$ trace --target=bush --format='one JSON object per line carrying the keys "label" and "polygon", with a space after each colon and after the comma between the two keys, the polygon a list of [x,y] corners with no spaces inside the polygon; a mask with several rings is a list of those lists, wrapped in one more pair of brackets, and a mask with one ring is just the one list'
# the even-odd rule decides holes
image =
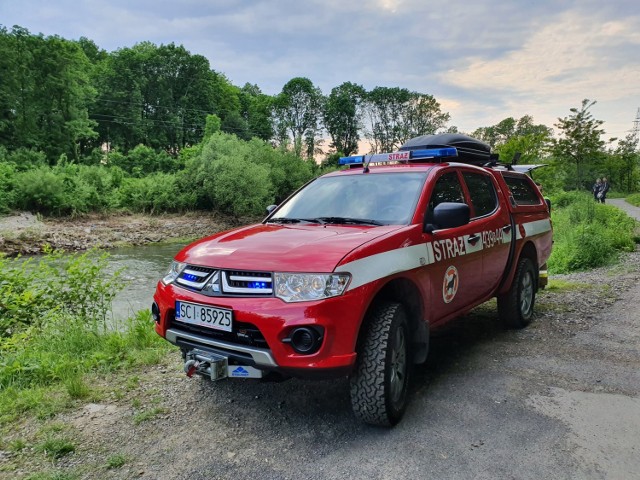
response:
{"label": "bush", "polygon": [[141,177],[156,172],[162,172],[166,173],[178,171],[179,162],[174,158],[165,152],[157,152],[145,145],[138,145],[126,155],[115,152],[111,153],[109,157],[110,165],[119,167],[130,174],[136,177]]}
{"label": "bush", "polygon": [[554,273],[565,273],[599,267],[615,261],[621,251],[632,251],[635,247],[633,234],[636,222],[620,210],[613,206],[596,203],[590,195],[582,192],[568,192],[556,196],[552,213],[554,229],[554,248],[549,263],[549,270]]}
{"label": "bush", "polygon": [[261,214],[267,205],[282,200],[315,175],[312,164],[287,151],[277,150],[262,140],[256,139],[246,142],[233,135],[217,132],[212,134],[199,155],[188,159],[185,171],[180,182],[184,191],[192,191],[196,208],[214,208],[222,212],[236,215]]}
{"label": "bush", "polygon": [[16,172],[15,168],[12,164],[0,162],[0,213],[5,213],[14,208],[16,196],[15,193],[15,178]]}
{"label": "bush", "polygon": [[640,207],[640,193],[636,193],[626,197],[626,201],[631,204],[636,206]]}
{"label": "bush", "polygon": [[39,326],[51,318],[61,314],[77,317],[86,322],[104,322],[113,297],[121,285],[118,272],[107,277],[103,275],[108,255],[91,251],[83,254],[63,255],[59,252],[51,252],[38,259],[33,258],[26,260],[20,258],[10,259],[0,257],[0,338],[8,336],[32,326]]}
{"label": "bush", "polygon": [[63,176],[57,175],[48,167],[40,167],[35,169],[23,172],[16,175],[15,186],[16,184],[16,206],[22,210],[35,211],[45,214],[52,215],[59,215],[71,213],[74,210],[70,203],[77,203],[70,194],[64,180]]}
{"label": "bush", "polygon": [[189,197],[183,194],[178,185],[178,178],[174,175],[163,173],[156,173],[143,178],[125,178],[117,192],[117,205],[122,208],[137,212],[150,213],[156,213],[174,211],[181,211],[186,209],[190,206]]}

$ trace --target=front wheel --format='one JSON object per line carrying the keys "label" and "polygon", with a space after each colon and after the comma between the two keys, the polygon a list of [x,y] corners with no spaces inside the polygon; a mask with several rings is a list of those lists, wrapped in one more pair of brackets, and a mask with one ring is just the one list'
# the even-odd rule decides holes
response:
{"label": "front wheel", "polygon": [[530,324],[533,316],[533,311],[535,300],[536,286],[535,269],[533,263],[529,258],[524,257],[519,259],[515,275],[511,286],[508,292],[503,295],[498,296],[498,311],[501,321],[511,328],[523,328]]}
{"label": "front wheel", "polygon": [[350,379],[350,389],[352,408],[357,417],[369,424],[384,426],[393,426],[401,419],[406,407],[410,366],[408,325],[403,305],[396,303],[384,303],[374,307],[365,326],[364,336],[359,349],[355,369]]}

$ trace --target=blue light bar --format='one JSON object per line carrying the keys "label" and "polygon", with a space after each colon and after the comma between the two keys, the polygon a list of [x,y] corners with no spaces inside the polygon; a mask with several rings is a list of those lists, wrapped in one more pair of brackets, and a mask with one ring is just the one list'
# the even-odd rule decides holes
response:
{"label": "blue light bar", "polygon": [[339,165],[357,165],[367,163],[381,163],[405,161],[423,159],[430,159],[452,157],[458,157],[457,149],[453,147],[442,148],[400,151],[387,153],[341,157],[339,161]]}

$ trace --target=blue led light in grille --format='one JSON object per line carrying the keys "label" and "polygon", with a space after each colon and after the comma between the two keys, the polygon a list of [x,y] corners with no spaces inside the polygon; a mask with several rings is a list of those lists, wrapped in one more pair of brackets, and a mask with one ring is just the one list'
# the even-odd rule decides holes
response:
{"label": "blue led light in grille", "polygon": [[193,274],[183,273],[182,278],[185,280],[192,282],[197,282],[202,280],[201,277],[198,276]]}
{"label": "blue led light in grille", "polygon": [[258,289],[264,289],[272,287],[270,286],[272,285],[265,283],[267,282],[248,282],[247,284],[247,288]]}

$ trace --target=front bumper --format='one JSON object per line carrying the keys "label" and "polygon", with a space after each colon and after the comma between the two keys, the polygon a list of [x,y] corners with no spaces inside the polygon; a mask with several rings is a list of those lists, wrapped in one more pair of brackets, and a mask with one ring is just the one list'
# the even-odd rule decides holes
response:
{"label": "front bumper", "polygon": [[[200,349],[227,356],[232,363],[251,366],[268,371],[276,371],[289,375],[301,377],[328,377],[345,375],[351,371],[356,359],[355,348],[363,314],[367,307],[365,299],[368,292],[366,287],[355,289],[341,296],[312,302],[287,303],[275,297],[252,298],[232,297],[210,297],[173,285],[165,285],[159,281],[154,298],[159,310],[159,318],[156,324],[157,333],[184,350]],[[175,321],[175,301],[185,301],[233,310],[234,331],[237,325],[248,325],[256,327],[265,341],[259,345],[245,345],[239,342],[216,337],[217,332],[191,331]],[[291,332],[297,327],[319,327],[323,332],[322,342],[317,352],[307,355],[297,353],[286,340]]]}

